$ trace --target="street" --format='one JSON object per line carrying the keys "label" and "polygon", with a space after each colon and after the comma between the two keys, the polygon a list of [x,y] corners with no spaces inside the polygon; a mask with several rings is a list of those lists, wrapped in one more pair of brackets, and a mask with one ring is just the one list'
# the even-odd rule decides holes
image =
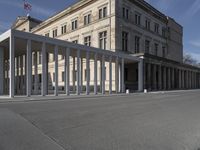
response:
{"label": "street", "polygon": [[72,98],[74,99],[53,100],[6,102],[0,102],[0,150],[86,150],[198,150],[200,147],[200,90],[182,91],[160,93],[137,94],[99,97]]}

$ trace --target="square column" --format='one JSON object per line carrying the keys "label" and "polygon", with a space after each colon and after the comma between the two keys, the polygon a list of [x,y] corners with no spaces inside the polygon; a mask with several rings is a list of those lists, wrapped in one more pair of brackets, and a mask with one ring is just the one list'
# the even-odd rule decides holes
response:
{"label": "square column", "polygon": [[147,85],[148,89],[149,90],[153,89],[151,87],[151,64],[148,64],[148,82],[147,84],[148,86]]}
{"label": "square column", "polygon": [[167,86],[166,75],[167,77],[166,71],[166,67],[163,66],[163,89],[166,90]]}
{"label": "square column", "polygon": [[65,68],[65,87],[66,95],[70,95],[70,56],[69,58],[70,54],[70,49],[68,48],[66,48],[65,57],[65,65],[64,70]]}
{"label": "square column", "polygon": [[4,49],[0,47],[0,95],[3,95],[4,93],[4,75],[5,77],[4,72]]}
{"label": "square column", "polygon": [[101,70],[103,71],[101,71],[102,75],[102,94],[105,94],[105,57],[106,56],[102,55],[102,64],[101,68],[102,66]]}
{"label": "square column", "polygon": [[76,94],[79,95],[80,95],[80,74],[81,76],[80,69],[80,50],[77,50],[77,83]]}
{"label": "square column", "polygon": [[168,88],[170,91],[171,87],[171,70],[169,66],[168,71],[168,75],[167,73],[168,77]]}
{"label": "square column", "polygon": [[110,56],[109,59],[109,94],[112,94],[112,56]]}
{"label": "square column", "polygon": [[14,97],[15,93],[15,57],[14,59],[15,55],[15,49],[14,44],[15,46],[15,40],[13,36],[11,34],[10,38],[10,42],[9,45],[10,43],[9,52],[9,57],[10,61],[9,68],[10,69],[9,74],[10,79],[9,86],[9,90],[10,88],[9,93],[9,97]]}
{"label": "square column", "polygon": [[55,88],[54,92],[55,96],[58,96],[58,47],[56,44],[54,51],[55,65]]}
{"label": "square column", "polygon": [[97,53],[95,53],[94,58],[94,93],[96,96],[97,92]]}
{"label": "square column", "polygon": [[159,89],[160,90],[162,90],[162,69],[161,65],[159,65],[158,70],[158,81],[159,85],[158,83]]}
{"label": "square column", "polygon": [[87,75],[86,80],[86,95],[89,95],[90,93],[90,59],[89,52],[86,52],[86,77]]}
{"label": "square column", "polygon": [[143,75],[143,59],[141,59],[139,63],[138,61],[138,91],[142,92],[144,90],[143,87],[144,84],[143,83],[144,80]]}
{"label": "square column", "polygon": [[35,79],[35,84],[34,88],[35,94],[36,94],[40,93],[38,91],[38,86],[39,88],[38,83],[39,83],[38,74],[38,62],[37,64],[38,60],[38,52],[35,52],[34,57],[34,63],[35,69],[34,67],[35,71],[34,69],[35,78],[34,81]]}
{"label": "square column", "polygon": [[124,93],[125,92],[125,88],[124,77],[124,58],[122,58],[121,63],[121,92]]}
{"label": "square column", "polygon": [[156,71],[157,73],[157,68],[155,64],[153,64],[153,89],[156,90],[157,90],[157,78]]}
{"label": "square column", "polygon": [[27,85],[27,93],[26,93],[29,98],[31,96],[32,88],[32,55],[31,44],[31,40],[28,40],[27,43],[27,47],[26,60],[27,58],[26,64],[27,62],[26,67],[26,72],[27,76],[26,74],[27,79],[27,83],[26,81]]}
{"label": "square column", "polygon": [[115,68],[115,90],[117,94],[119,91],[119,61],[118,57],[116,57]]}
{"label": "square column", "polygon": [[41,90],[42,96],[46,96],[47,94],[47,88],[48,90],[47,85],[47,74],[48,76],[47,67],[48,67],[47,60],[46,44],[47,43],[42,43],[42,86]]}

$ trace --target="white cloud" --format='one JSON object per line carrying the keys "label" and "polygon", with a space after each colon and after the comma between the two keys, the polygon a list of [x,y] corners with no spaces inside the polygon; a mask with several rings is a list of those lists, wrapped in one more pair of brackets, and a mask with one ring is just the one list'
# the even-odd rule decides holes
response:
{"label": "white cloud", "polygon": [[196,53],[190,52],[189,54],[196,60],[200,63],[200,53]]}
{"label": "white cloud", "polygon": [[200,48],[200,40],[193,40],[195,41],[190,41],[190,43],[192,46]]}
{"label": "white cloud", "polygon": [[192,4],[188,10],[186,12],[185,16],[187,17],[191,17],[198,13],[200,10],[200,0],[196,0],[192,3],[190,4]]}

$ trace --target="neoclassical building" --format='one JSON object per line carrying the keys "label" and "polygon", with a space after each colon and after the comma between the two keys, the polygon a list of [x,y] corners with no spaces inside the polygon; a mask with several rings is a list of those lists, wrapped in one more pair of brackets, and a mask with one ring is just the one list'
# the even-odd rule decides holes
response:
{"label": "neoclassical building", "polygon": [[11,97],[17,95],[25,95],[29,96],[33,95],[64,94],[80,94],[84,93],[88,94],[92,93],[96,94],[101,93],[103,94],[116,92],[117,93],[129,90],[130,92],[148,90],[148,91],[159,90],[190,89],[200,88],[200,69],[189,65],[183,64],[183,27],[177,23],[174,19],[165,15],[143,0],[82,0],[43,21],[38,20],[29,16],[17,18],[10,30],[0,36],[0,51],[1,55],[0,62],[0,77],[3,82],[0,85],[0,95],[10,95]]}

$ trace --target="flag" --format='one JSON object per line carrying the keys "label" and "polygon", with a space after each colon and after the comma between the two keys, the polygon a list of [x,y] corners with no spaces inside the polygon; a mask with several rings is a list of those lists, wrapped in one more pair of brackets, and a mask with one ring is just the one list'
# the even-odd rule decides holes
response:
{"label": "flag", "polygon": [[32,7],[31,4],[27,3],[29,2],[24,1],[24,9],[28,11],[31,11]]}

